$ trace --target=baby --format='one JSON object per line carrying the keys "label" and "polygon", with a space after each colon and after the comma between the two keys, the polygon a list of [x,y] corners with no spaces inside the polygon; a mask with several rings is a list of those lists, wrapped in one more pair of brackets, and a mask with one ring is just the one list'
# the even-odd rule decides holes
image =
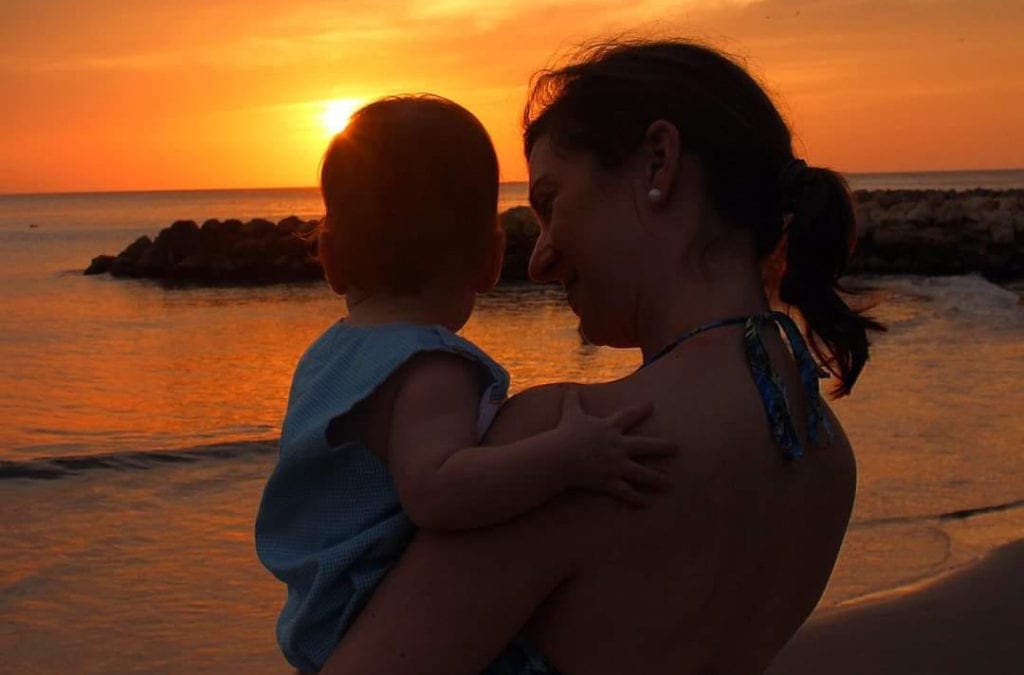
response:
{"label": "baby", "polygon": [[643,490],[666,490],[669,480],[646,462],[676,453],[673,444],[626,433],[650,413],[650,405],[633,406],[604,419],[585,414],[575,393],[567,395],[558,427],[508,445],[483,447],[478,443],[508,393],[508,374],[476,346],[455,334],[468,320],[477,294],[489,291],[499,279],[505,239],[497,221],[498,166],[493,146],[481,123],[464,108],[439,97],[418,96],[381,99],[357,111],[347,129],[334,138],[323,161],[320,182],[326,210],[317,249],[332,289],[345,297],[349,313],[310,345],[296,367],[282,430],[279,460],[265,487],[256,524],[256,547],[261,561],[289,590],[277,627],[277,639],[288,661],[300,670],[317,671],[418,528],[449,530],[482,527],[512,519],[572,487],[602,491],[635,505],[642,504]]}

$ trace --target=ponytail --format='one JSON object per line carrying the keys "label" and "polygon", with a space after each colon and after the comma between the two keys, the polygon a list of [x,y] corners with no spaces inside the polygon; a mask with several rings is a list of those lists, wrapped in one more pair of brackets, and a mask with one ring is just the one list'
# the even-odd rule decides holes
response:
{"label": "ponytail", "polygon": [[840,381],[831,393],[836,398],[849,394],[868,358],[867,329],[885,331],[881,324],[849,307],[837,291],[845,291],[838,282],[853,251],[856,239],[856,221],[848,187],[841,175],[829,169],[808,167],[798,160],[797,171],[784,171],[784,183],[781,187],[784,209],[788,213],[786,267],[780,283],[779,296],[782,301],[796,307],[804,318],[805,330],[811,346],[821,365]]}

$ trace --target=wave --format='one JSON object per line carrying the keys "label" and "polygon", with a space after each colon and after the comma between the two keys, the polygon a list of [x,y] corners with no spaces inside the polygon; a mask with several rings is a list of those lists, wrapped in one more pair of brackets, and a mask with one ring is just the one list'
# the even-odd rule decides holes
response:
{"label": "wave", "polygon": [[1019,318],[1024,299],[1018,293],[991,282],[978,275],[944,276],[932,277],[895,275],[884,277],[862,277],[870,286],[903,295],[917,298],[933,305],[939,313],[946,315],[961,315],[968,319],[997,314],[1007,314]]}
{"label": "wave", "polygon": [[167,451],[126,451],[102,454],[60,456],[18,461],[0,460],[0,480],[13,479],[31,479],[52,480],[78,475],[85,471],[100,470],[126,471],[151,469],[166,465],[262,456],[276,453],[278,448],[277,442],[264,440],[217,444]]}
{"label": "wave", "polygon": [[917,522],[924,521],[941,521],[962,520],[977,516],[1020,508],[1024,507],[1024,499],[1016,500],[997,504],[985,505],[945,512],[930,514],[921,514],[905,516],[890,516],[856,521],[851,524],[851,528],[861,528],[885,525]]}
{"label": "wave", "polygon": [[[96,470],[129,471],[155,469],[165,465],[260,457],[278,452],[277,440],[255,440],[229,443],[213,444],[168,451],[128,451],[90,455],[70,455],[18,461],[0,460],[0,480],[19,479],[52,480],[78,475],[84,472]],[[887,525],[928,521],[964,520],[972,517],[1024,507],[1024,498],[1003,503],[977,506],[945,512],[883,517],[855,521],[850,524],[851,529],[868,528]]]}

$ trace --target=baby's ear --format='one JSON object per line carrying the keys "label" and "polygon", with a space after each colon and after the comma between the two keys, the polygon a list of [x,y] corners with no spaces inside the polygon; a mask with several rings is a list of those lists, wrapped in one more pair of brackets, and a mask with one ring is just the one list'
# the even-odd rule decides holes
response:
{"label": "baby's ear", "polygon": [[350,285],[350,280],[333,254],[334,248],[332,240],[332,233],[321,224],[321,228],[317,236],[316,245],[318,258],[323,268],[325,277],[333,291],[339,295],[345,295]]}
{"label": "baby's ear", "polygon": [[498,221],[495,228],[489,252],[485,263],[482,267],[479,277],[473,285],[473,290],[478,293],[487,293],[495,287],[500,279],[503,263],[506,239],[504,229]]}

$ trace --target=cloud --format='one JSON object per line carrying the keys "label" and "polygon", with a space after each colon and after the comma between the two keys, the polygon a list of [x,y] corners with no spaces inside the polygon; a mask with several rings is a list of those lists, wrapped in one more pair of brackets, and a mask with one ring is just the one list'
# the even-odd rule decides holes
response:
{"label": "cloud", "polygon": [[[371,54],[385,50],[407,52],[412,47],[430,48],[433,53],[463,52],[480,66],[488,60],[472,50],[483,36],[496,41],[498,51],[524,44],[550,44],[553,36],[577,35],[577,42],[593,35],[640,26],[650,27],[690,12],[706,13],[756,4],[756,0],[645,0],[629,3],[613,0],[550,0],[546,1],[500,0],[404,0],[383,5],[369,2],[329,3],[309,0],[295,3],[263,3],[256,17],[244,6],[233,3],[204,5],[177,4],[178,10],[172,14],[157,8],[116,16],[85,12],[82,23],[58,41],[45,40],[46,32],[58,33],[56,25],[43,30],[43,40],[15,40],[0,57],[0,68],[40,72],[71,71],[156,70],[197,67],[226,70],[277,68],[334,61],[346,54]],[[118,32],[111,34],[109,23],[116,21]],[[41,14],[55,11],[43,4]],[[58,20],[52,16],[44,16],[41,22]]]}

